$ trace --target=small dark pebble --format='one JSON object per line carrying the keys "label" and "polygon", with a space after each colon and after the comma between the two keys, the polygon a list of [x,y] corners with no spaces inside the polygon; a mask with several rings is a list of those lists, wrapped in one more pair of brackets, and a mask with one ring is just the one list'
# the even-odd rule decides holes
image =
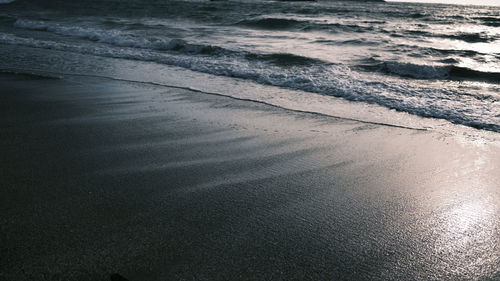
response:
{"label": "small dark pebble", "polygon": [[110,280],[113,281],[129,281],[129,280],[119,274],[115,273],[116,274],[112,274],[110,277]]}

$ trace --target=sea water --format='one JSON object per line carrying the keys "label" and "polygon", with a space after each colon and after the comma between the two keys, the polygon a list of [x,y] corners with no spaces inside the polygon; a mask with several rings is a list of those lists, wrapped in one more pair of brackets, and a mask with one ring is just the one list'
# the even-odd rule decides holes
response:
{"label": "sea water", "polygon": [[[500,7],[353,1],[286,2],[249,0],[241,1],[90,0],[74,1],[53,0],[47,1],[23,0],[11,1],[2,0],[0,7],[0,47],[9,48],[13,46],[35,48],[43,55],[44,50],[146,62],[166,67],[176,67],[225,79],[236,79],[257,85],[282,88],[280,102],[268,91],[253,91],[244,98],[292,108],[299,108],[307,111],[324,113],[321,108],[334,108],[338,105],[332,101],[340,99],[358,105],[356,111],[363,116],[363,108],[377,107],[494,132],[500,132]],[[0,66],[5,69],[11,66],[4,53]],[[355,118],[358,113],[354,112],[348,117]]]}

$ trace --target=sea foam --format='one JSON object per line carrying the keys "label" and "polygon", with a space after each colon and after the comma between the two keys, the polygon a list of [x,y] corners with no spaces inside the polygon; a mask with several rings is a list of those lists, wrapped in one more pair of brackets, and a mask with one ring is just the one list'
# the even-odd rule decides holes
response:
{"label": "sea foam", "polygon": [[188,53],[176,52],[174,47],[171,53],[155,50],[130,47],[119,47],[112,45],[88,45],[56,42],[54,41],[20,37],[12,34],[0,33],[0,43],[11,44],[73,52],[108,57],[131,59],[178,66],[197,71],[217,75],[248,79],[264,84],[340,97],[349,100],[376,104],[400,111],[404,111],[421,116],[447,119],[451,122],[493,131],[500,132],[500,111],[495,106],[496,101],[494,97],[479,97],[472,95],[462,95],[457,92],[449,90],[422,88],[413,87],[403,84],[365,80],[346,66],[320,63],[310,65],[306,67],[302,65],[282,67],[282,65],[244,59],[240,56],[220,56],[216,58],[212,56],[194,56]]}
{"label": "sea foam", "polygon": [[141,37],[126,31],[88,27],[64,24],[44,21],[34,20],[19,19],[15,22],[14,26],[18,28],[47,31],[52,32],[56,34],[81,38],[122,47],[128,47],[149,49],[156,50],[167,50],[182,51],[187,53],[204,54],[212,53],[224,50],[217,46],[198,44],[191,44],[181,39],[173,39],[149,38]]}

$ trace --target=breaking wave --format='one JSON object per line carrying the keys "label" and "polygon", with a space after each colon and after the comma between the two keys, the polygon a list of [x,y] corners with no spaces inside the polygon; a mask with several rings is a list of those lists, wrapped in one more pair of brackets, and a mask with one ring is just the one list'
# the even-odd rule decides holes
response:
{"label": "breaking wave", "polygon": [[266,62],[276,65],[281,66],[310,66],[314,65],[327,64],[327,63],[317,59],[286,53],[259,54],[253,53],[247,53],[245,56],[246,59],[251,60]]}
{"label": "breaking wave", "polygon": [[226,56],[243,57],[249,60],[258,61],[275,65],[284,66],[304,66],[316,64],[324,64],[325,62],[317,59],[286,53],[278,53],[262,54],[226,49],[218,46],[190,43],[181,39],[163,39],[139,37],[124,31],[62,25],[58,23],[52,23],[44,21],[38,21],[19,19],[13,24],[19,28],[47,31],[62,35],[81,38],[121,47],[125,47],[145,49],[160,51],[173,51],[186,54],[199,55]]}
{"label": "breaking wave", "polygon": [[389,73],[405,77],[408,77],[420,79],[438,79],[447,78],[452,67],[447,65],[421,65],[412,63],[398,62],[385,62],[380,64],[380,69]]}
{"label": "breaking wave", "polygon": [[[145,49],[120,47],[74,44],[20,37],[12,34],[0,33],[0,43],[50,49],[109,57],[149,61],[182,67],[196,71],[217,75],[248,79],[263,84],[340,97],[353,101],[359,101],[376,104],[400,111],[422,116],[446,119],[454,123],[500,132],[500,124],[495,120],[499,118],[495,115],[494,101],[471,95],[463,95],[458,92],[436,89],[422,89],[395,84],[388,82],[368,81],[361,78],[347,66],[321,63],[309,64],[315,61],[306,61],[310,66],[290,66],[284,67],[278,63],[270,64],[261,62],[258,55],[251,59],[239,56],[221,56],[216,58],[209,56],[195,56],[187,54],[168,53]],[[301,62],[302,58],[279,54],[260,57],[269,60],[279,61],[281,57]],[[468,108],[467,114],[464,114],[463,108]],[[485,115],[484,112],[490,112],[494,115]]]}
{"label": "breaking wave", "polygon": [[[498,10],[494,9],[414,4],[347,2],[341,5],[328,1],[312,3],[291,3],[272,1],[222,1],[102,0],[88,0],[89,5],[80,5],[77,1],[55,0],[21,0],[12,5],[4,5],[0,15],[0,43],[48,49],[106,57],[130,59],[177,66],[209,74],[247,79],[259,83],[310,92],[341,97],[348,100],[372,103],[421,116],[441,118],[457,123],[500,132],[500,116],[498,88],[500,84],[498,44],[500,39],[498,29],[485,26],[498,26]],[[30,10],[29,5],[36,6],[35,10]]]}
{"label": "breaking wave", "polygon": [[14,25],[15,27],[34,30],[48,31],[56,34],[81,38],[122,47],[145,48],[155,50],[170,50],[196,54],[210,54],[228,52],[228,50],[217,46],[198,44],[191,44],[181,39],[172,39],[148,38],[140,37],[128,32],[117,30],[108,30],[95,28],[66,25],[42,21],[18,19]]}
{"label": "breaking wave", "polygon": [[[477,80],[486,81],[494,83],[500,83],[500,73],[496,72],[489,72],[476,70],[452,64],[441,64],[437,65],[419,64],[408,62],[403,62],[390,61],[386,62],[378,62],[373,65],[361,65],[362,69],[380,71],[403,77],[419,79],[449,79],[472,80]],[[445,63],[459,63],[459,61],[452,59],[442,60]]]}

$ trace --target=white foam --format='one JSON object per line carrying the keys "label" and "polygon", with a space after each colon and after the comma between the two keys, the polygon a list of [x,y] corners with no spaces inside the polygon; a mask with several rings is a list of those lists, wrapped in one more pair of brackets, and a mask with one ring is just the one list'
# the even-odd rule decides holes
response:
{"label": "white foam", "polygon": [[[179,66],[196,71],[218,75],[248,79],[263,84],[341,97],[351,101],[359,101],[376,104],[392,109],[426,117],[432,117],[446,119],[454,123],[489,129],[495,131],[500,131],[500,108],[496,107],[496,101],[485,99],[480,99],[444,89],[433,89],[400,83],[375,81],[367,81],[345,66],[335,65],[316,65],[309,67],[293,67],[285,68],[270,65],[260,61],[248,61],[240,57],[224,56],[217,57],[207,56],[194,56],[189,54],[161,52],[147,49],[116,47],[106,45],[65,43],[29,38],[23,38],[12,34],[0,33],[0,43],[12,44],[74,52],[99,56],[121,58],[157,62],[163,64]],[[261,97],[256,93],[255,100],[266,100],[270,97]]]}
{"label": "white foam", "polygon": [[14,23],[14,27],[35,30],[46,30],[57,34],[88,39],[99,42],[112,44],[125,47],[147,47],[152,43],[144,38],[134,37],[130,34],[119,30],[105,30],[96,28],[67,25],[59,23],[43,21],[19,19]]}

